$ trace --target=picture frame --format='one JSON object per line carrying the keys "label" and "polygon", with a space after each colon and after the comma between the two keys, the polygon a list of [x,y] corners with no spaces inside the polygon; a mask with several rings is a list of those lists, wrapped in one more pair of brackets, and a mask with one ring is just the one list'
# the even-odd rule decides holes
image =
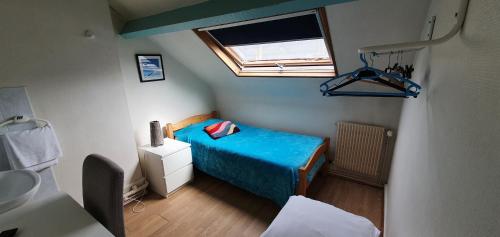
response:
{"label": "picture frame", "polygon": [[135,54],[139,77],[141,83],[145,82],[149,82],[165,80],[165,76],[164,71],[162,56],[161,54]]}

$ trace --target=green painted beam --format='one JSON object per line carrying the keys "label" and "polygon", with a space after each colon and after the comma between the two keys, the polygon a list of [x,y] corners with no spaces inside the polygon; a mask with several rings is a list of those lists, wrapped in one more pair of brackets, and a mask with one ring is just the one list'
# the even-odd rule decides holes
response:
{"label": "green painted beam", "polygon": [[165,33],[192,29],[249,20],[312,9],[329,5],[352,1],[354,0],[209,0],[209,1],[194,5],[165,12],[155,15],[128,21],[120,34],[125,38],[132,38],[143,37]]}

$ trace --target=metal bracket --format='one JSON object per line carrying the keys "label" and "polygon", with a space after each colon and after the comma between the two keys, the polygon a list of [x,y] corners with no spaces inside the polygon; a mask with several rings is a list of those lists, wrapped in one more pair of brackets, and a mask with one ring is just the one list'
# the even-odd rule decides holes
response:
{"label": "metal bracket", "polygon": [[[447,41],[453,37],[461,30],[464,23],[467,11],[469,0],[461,0],[458,10],[455,14],[456,18],[456,23],[448,33],[441,37],[437,39],[416,41],[414,42],[410,42],[391,44],[379,45],[375,46],[365,47],[358,49],[358,53],[362,54],[365,53],[381,53],[391,51],[412,51],[419,50],[426,47],[435,45],[440,44]],[[432,28],[431,33],[433,30],[433,26]]]}
{"label": "metal bracket", "polygon": [[426,35],[427,36],[427,40],[432,40],[434,28],[436,20],[436,16],[432,16],[427,22],[428,26],[428,31]]}

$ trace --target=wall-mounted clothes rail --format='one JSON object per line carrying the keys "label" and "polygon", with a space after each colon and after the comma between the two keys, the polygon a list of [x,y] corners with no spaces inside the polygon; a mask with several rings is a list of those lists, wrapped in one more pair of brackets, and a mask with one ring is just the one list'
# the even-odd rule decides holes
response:
{"label": "wall-mounted clothes rail", "polygon": [[469,0],[461,0],[459,8],[456,14],[457,23],[454,26],[449,33],[440,38],[432,40],[411,42],[403,43],[391,44],[381,45],[375,46],[365,47],[358,49],[358,53],[371,53],[380,54],[393,52],[408,51],[412,51],[419,50],[425,47],[434,45],[442,43],[447,41],[459,32],[462,27],[464,23],[468,5]]}

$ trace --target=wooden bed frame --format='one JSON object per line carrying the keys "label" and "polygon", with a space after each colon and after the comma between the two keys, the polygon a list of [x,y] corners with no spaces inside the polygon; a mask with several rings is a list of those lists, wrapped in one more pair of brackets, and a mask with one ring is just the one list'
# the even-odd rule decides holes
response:
{"label": "wooden bed frame", "polygon": [[[321,156],[323,154],[325,155],[326,161],[321,168],[320,173],[325,176],[328,172],[328,167],[330,162],[329,157],[329,151],[330,137],[325,137],[323,142],[314,152],[305,166],[299,168],[299,182],[296,188],[296,195],[301,195],[306,196],[307,191],[309,184],[307,181],[307,175],[311,170],[316,162]],[[218,118],[218,114],[215,110],[212,113],[206,114],[197,115],[186,118],[177,123],[168,123],[164,128],[165,133],[168,138],[175,139],[174,132],[193,124],[198,123],[214,118]]]}

